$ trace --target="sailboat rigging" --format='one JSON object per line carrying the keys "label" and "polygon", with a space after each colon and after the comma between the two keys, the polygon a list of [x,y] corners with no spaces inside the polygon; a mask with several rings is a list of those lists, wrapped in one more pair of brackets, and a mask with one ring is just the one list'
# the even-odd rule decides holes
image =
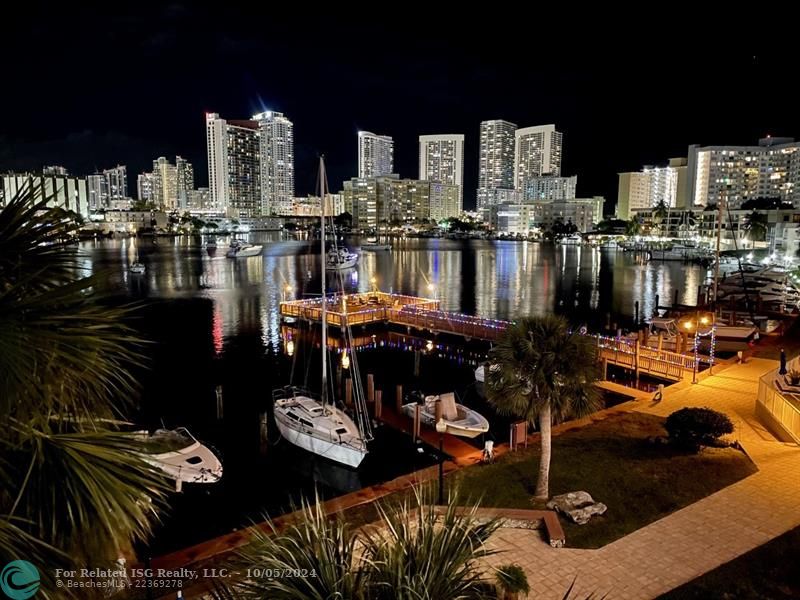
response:
{"label": "sailboat rigging", "polygon": [[[322,345],[321,392],[318,399],[304,389],[292,385],[273,391],[274,416],[281,435],[291,443],[308,451],[331,460],[354,468],[359,466],[368,452],[367,443],[373,438],[355,355],[351,351],[353,382],[355,421],[342,410],[336,407],[335,399],[328,394],[328,366],[327,319],[328,305],[334,299],[328,298],[326,286],[326,244],[325,227],[326,181],[324,159],[320,157],[321,215],[320,245],[321,249],[321,317]],[[347,347],[353,348],[352,333],[349,326],[345,326]],[[340,289],[344,290],[340,273]],[[347,302],[342,295],[343,306]],[[334,238],[334,249],[338,250]]]}

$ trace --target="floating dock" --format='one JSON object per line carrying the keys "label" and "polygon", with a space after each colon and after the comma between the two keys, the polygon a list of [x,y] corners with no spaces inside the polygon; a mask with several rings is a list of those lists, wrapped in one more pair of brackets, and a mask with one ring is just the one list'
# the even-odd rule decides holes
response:
{"label": "floating dock", "polygon": [[[326,297],[326,319],[329,326],[344,328],[348,325],[393,324],[415,329],[461,336],[467,339],[494,341],[511,322],[442,311],[438,299],[433,299],[374,291],[347,295],[338,294]],[[283,317],[317,322],[321,321],[322,298],[315,298],[280,302],[280,312]]]}
{"label": "floating dock", "polygon": [[[437,334],[441,333],[490,342],[495,341],[511,322],[461,314],[440,310],[440,301],[433,299],[374,291],[349,295],[333,295],[326,297],[328,326],[343,328],[347,325],[389,324]],[[657,349],[630,340],[596,335],[598,350],[598,359],[607,364],[628,368],[638,374],[646,374],[669,380],[677,381],[695,375],[699,368],[695,361],[695,356]],[[322,298],[286,301],[280,304],[280,313],[285,318],[321,322]],[[701,362],[708,362],[708,357],[698,356]]]}

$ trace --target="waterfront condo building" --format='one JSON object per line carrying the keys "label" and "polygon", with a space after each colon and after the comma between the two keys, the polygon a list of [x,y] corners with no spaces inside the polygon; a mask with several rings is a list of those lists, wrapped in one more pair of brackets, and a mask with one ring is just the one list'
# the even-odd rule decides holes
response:
{"label": "waterfront condo building", "polygon": [[358,131],[358,178],[370,178],[391,175],[394,171],[394,146],[393,139],[389,136],[379,135],[366,131]]}
{"label": "waterfront condo building", "polygon": [[516,129],[515,134],[514,169],[514,187],[526,196],[529,182],[544,175],[560,176],[561,172],[562,146],[563,137],[561,132],[556,131],[554,124]]}
{"label": "waterfront condo building", "polygon": [[459,186],[459,203],[463,205],[464,142],[464,134],[443,134],[441,135],[425,135],[419,136],[419,180],[425,180],[433,182]]}
{"label": "waterfront condo building", "polygon": [[261,215],[285,214],[291,211],[295,191],[294,174],[294,146],[293,123],[280,112],[266,111],[253,116],[253,120],[258,123],[259,141]]}
{"label": "waterfront condo building", "polygon": [[800,207],[800,144],[791,138],[768,137],[761,139],[756,146],[690,146],[688,158],[688,196],[694,206],[706,206],[725,199],[732,208],[738,208],[748,200],[759,198],[771,198],[793,203],[796,207]]}
{"label": "waterfront condo building", "polygon": [[209,188],[212,206],[235,218],[256,216],[261,213],[262,203],[260,184],[261,179],[259,122],[252,120],[227,120],[220,118],[217,113],[207,113],[206,118],[206,128]]}
{"label": "waterfront condo building", "polygon": [[503,120],[487,120],[480,123],[479,154],[479,176],[477,198],[477,206],[479,210],[489,206],[495,205],[507,197],[507,191],[514,190],[514,172],[515,132],[517,128],[516,124]]}
{"label": "waterfront condo building", "polygon": [[636,210],[652,208],[663,201],[667,207],[682,209],[687,207],[687,195],[688,187],[687,174],[688,170],[686,158],[671,158],[667,166],[645,166],[641,171],[619,173],[617,216],[622,219],[629,220]]}

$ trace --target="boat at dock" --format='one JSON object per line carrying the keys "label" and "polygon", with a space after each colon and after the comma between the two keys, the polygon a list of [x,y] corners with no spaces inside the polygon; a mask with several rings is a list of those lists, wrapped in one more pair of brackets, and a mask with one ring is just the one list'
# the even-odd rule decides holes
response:
{"label": "boat at dock", "polygon": [[441,405],[441,418],[447,426],[446,433],[462,437],[473,438],[489,431],[489,422],[485,417],[476,411],[456,402],[454,393],[424,396],[420,393],[414,393],[409,397],[413,400],[403,405],[403,412],[409,417],[414,418],[418,405],[420,409],[420,419],[422,423],[431,426],[436,426],[437,403]]}
{"label": "boat at dock", "polygon": [[[367,442],[373,438],[355,354],[351,360],[353,388],[354,420],[343,410],[337,407],[333,398],[329,398],[328,363],[328,304],[325,272],[330,267],[325,263],[321,269],[321,284],[322,300],[320,304],[322,326],[321,391],[319,398],[304,389],[292,386],[280,388],[273,391],[273,405],[275,422],[283,438],[294,445],[314,454],[352,468],[357,468],[368,454]],[[324,161],[320,158],[321,212],[320,244],[323,261],[326,255],[325,219],[326,183]],[[352,333],[345,321],[344,326],[349,341],[352,341]],[[342,252],[334,247],[333,252]]]}
{"label": "boat at dock", "polygon": [[650,261],[671,261],[694,262],[709,262],[714,259],[714,255],[712,251],[701,247],[682,244],[674,244],[666,248],[655,248],[650,250]]}
{"label": "boat at dock", "polygon": [[215,483],[221,479],[223,471],[222,463],[210,449],[201,443],[185,428],[181,427],[173,430],[160,429],[151,434],[147,432],[138,432],[139,436],[143,438],[144,450],[142,454],[145,461],[164,472],[169,478],[176,481],[176,491],[181,491],[183,483]]}
{"label": "boat at dock", "polygon": [[[758,339],[760,329],[752,324],[730,325],[722,323],[709,323],[700,323],[709,330],[705,337],[701,334],[699,342],[701,347],[710,344],[710,331],[713,326],[716,349],[722,351],[737,351],[747,348],[750,343]],[[690,327],[681,327],[681,322],[672,317],[654,317],[649,321],[650,335],[648,346],[655,347],[660,336],[663,350],[674,350],[676,346],[679,332],[685,335],[693,340],[696,333],[696,326],[691,319],[683,322],[684,325],[691,323]]]}
{"label": "boat at dock", "polygon": [[146,268],[144,264],[138,261],[131,264],[129,271],[133,274],[145,274]]}

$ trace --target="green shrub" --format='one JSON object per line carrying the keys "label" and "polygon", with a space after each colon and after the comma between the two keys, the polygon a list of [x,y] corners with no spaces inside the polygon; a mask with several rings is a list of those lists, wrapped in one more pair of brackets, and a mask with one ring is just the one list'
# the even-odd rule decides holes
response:
{"label": "green shrub", "polygon": [[719,444],[719,439],[724,435],[732,433],[734,429],[733,425],[727,415],[708,408],[683,408],[668,416],[665,425],[670,441],[678,446],[695,452],[704,446],[713,446]]}

